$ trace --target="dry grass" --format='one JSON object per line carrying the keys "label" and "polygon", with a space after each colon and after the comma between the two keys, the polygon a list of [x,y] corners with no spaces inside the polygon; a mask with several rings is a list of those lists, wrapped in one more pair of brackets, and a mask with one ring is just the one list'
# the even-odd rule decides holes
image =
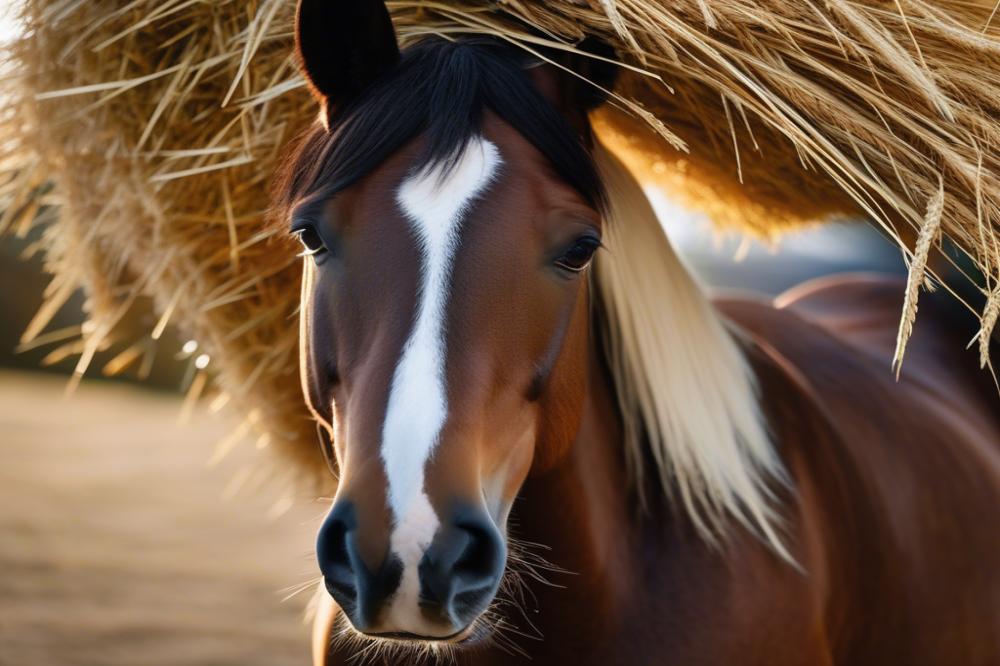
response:
{"label": "dry grass", "polygon": [[[44,308],[26,336],[42,333],[50,315],[79,284],[91,294],[90,322],[81,339],[64,342],[64,350],[81,353],[80,373],[98,348],[117,344],[124,351],[119,364],[140,363],[134,340],[116,340],[116,323],[140,293],[154,297],[162,321],[181,325],[210,352],[209,370],[250,417],[245,429],[304,459],[313,459],[313,428],[303,407],[297,378],[295,317],[300,273],[287,239],[264,224],[267,185],[283,146],[315,113],[290,58],[292,1],[284,0],[139,0],[97,3],[86,0],[24,0],[27,33],[9,50],[11,72],[1,85],[8,100],[0,117],[2,229],[22,230],[42,204],[59,205],[59,219],[50,223],[45,248],[55,278]],[[832,216],[864,214],[905,247],[914,268],[908,312],[915,312],[917,294],[938,230],[967,252],[988,276],[982,292],[989,297],[981,340],[988,337],[1000,305],[1000,25],[993,0],[823,0],[590,0],[471,2],[459,0],[395,0],[389,3],[403,37],[494,33],[534,51],[545,45],[566,49],[586,34],[611,41],[626,66],[610,105],[594,117],[598,130],[635,170],[726,225],[769,236]],[[939,208],[931,235],[923,223],[930,208]],[[900,355],[912,322],[908,314],[902,321]],[[520,26],[526,23],[541,29],[530,36]]]}

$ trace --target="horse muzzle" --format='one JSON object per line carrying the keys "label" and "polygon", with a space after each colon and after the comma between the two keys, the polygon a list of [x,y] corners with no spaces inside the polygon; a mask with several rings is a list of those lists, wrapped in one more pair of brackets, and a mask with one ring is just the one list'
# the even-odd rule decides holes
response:
{"label": "horse muzzle", "polygon": [[401,640],[443,641],[457,642],[466,636],[470,627],[492,602],[502,578],[506,560],[506,548],[504,538],[487,512],[478,506],[459,504],[438,526],[429,544],[421,544],[419,553],[412,548],[396,553],[388,544],[381,562],[374,566],[361,556],[360,531],[353,502],[338,499],[320,530],[317,542],[317,553],[326,588],[357,631],[371,636]]}

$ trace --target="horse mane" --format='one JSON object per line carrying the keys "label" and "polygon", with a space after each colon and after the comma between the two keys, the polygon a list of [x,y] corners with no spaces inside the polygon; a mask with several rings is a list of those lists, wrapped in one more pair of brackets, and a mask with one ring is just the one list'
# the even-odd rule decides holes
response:
{"label": "horse mane", "polygon": [[791,559],[778,536],[780,529],[769,482],[786,478],[760,409],[755,377],[738,343],[738,332],[722,319],[675,252],[638,181],[609,150],[596,141],[593,153],[609,200],[603,239],[606,249],[595,258],[593,281],[597,303],[594,316],[602,337],[604,355],[613,378],[625,433],[625,453],[630,475],[644,505],[648,473],[667,496],[678,499],[700,533],[713,543],[721,533],[728,515],[761,536],[784,558]]}

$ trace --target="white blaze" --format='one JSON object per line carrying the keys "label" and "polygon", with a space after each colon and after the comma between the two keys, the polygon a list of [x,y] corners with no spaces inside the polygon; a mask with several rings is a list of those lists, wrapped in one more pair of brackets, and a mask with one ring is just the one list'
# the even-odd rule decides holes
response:
{"label": "white blaze", "polygon": [[420,630],[413,623],[419,594],[418,563],[440,524],[424,490],[425,466],[434,449],[448,413],[445,373],[446,349],[444,323],[451,269],[462,219],[474,198],[489,184],[501,161],[495,145],[480,137],[469,142],[453,168],[445,170],[441,165],[419,171],[405,180],[398,191],[397,201],[410,223],[422,259],[416,321],[393,377],[382,435],[381,453],[388,481],[388,500],[395,521],[389,547],[404,567],[401,583],[390,608],[390,621],[397,630]]}

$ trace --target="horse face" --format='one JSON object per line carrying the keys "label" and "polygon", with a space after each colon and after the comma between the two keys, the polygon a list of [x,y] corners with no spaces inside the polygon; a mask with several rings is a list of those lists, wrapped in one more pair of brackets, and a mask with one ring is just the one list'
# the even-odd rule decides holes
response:
{"label": "horse face", "polygon": [[318,553],[327,586],[357,629],[367,633],[440,638],[461,636],[492,601],[505,568],[506,519],[515,495],[532,466],[545,467],[559,459],[575,435],[584,399],[588,339],[586,268],[600,238],[600,219],[575,191],[553,175],[539,152],[500,120],[488,116],[483,135],[472,138],[452,164],[427,167],[414,162],[421,153],[419,139],[324,205],[322,214],[302,236],[308,251],[320,249],[307,263],[302,309],[303,373],[313,409],[333,426],[333,447],[341,477],[336,500],[319,536]]}
{"label": "horse face", "polygon": [[[397,638],[458,641],[467,638],[497,592],[506,563],[506,522],[514,498],[531,469],[544,469],[562,458],[577,433],[585,395],[588,354],[587,267],[600,242],[599,180],[578,133],[587,103],[566,97],[569,88],[538,67],[528,75],[515,60],[492,50],[414,50],[400,56],[385,7],[373,2],[302,0],[298,12],[297,43],[302,69],[321,104],[326,133],[302,148],[286,185],[294,201],[285,201],[307,256],[301,308],[302,377],[309,404],[328,433],[340,480],[333,507],[320,532],[316,549],[327,588],[358,631]],[[555,110],[562,99],[578,103],[571,115]],[[435,148],[450,133],[450,147],[443,153]],[[354,127],[352,140],[344,139],[343,126]]]}

